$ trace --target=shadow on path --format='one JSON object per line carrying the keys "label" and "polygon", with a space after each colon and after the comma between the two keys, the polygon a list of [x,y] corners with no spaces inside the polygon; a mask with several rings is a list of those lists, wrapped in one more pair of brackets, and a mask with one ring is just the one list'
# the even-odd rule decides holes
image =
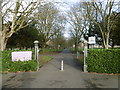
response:
{"label": "shadow on path", "polygon": [[64,65],[69,65],[69,66],[74,68],[75,69],[79,69],[77,70],[83,71],[83,65],[81,65],[76,59],[75,61],[76,58],[76,54],[72,54],[69,49],[65,49],[61,54],[60,52],[61,58],[59,58],[60,62],[62,59],[64,61]]}

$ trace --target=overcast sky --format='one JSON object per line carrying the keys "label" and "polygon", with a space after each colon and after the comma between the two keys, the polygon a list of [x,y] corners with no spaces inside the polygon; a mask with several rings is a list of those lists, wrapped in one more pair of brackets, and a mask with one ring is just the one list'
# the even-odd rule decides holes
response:
{"label": "overcast sky", "polygon": [[[61,11],[62,12],[65,14],[66,11],[70,9],[69,7],[73,4],[79,2],[81,0],[53,0],[56,2],[60,2],[58,4],[59,8]],[[65,30],[64,35],[67,39],[69,36],[69,31],[70,33],[69,28],[69,24],[67,24]]]}
{"label": "overcast sky", "polygon": [[[68,8],[73,4],[79,2],[83,2],[90,1],[92,0],[49,0],[51,1],[60,2],[59,9],[60,7],[61,11],[65,12],[70,9]],[[67,24],[66,27],[64,35],[67,39],[69,37],[69,33],[68,35],[69,31],[69,24]],[[100,0],[101,1],[106,2],[108,0]],[[120,2],[120,0],[115,0],[115,2]],[[98,0],[96,0],[96,1],[100,1]]]}

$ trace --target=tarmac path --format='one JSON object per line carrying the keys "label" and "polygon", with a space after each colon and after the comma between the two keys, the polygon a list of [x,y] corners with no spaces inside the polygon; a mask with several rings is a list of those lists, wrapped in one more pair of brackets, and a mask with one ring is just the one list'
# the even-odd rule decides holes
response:
{"label": "tarmac path", "polygon": [[[54,55],[53,54],[54,59],[50,61],[41,68],[40,69],[39,71],[35,72],[27,72],[13,73],[3,74],[2,77],[3,78],[2,83],[2,87],[5,88],[99,88],[118,88],[118,75],[107,75],[103,74],[85,73],[83,72],[82,67],[75,59],[75,54],[73,54],[67,49],[64,50],[64,51],[58,54]],[[63,60],[64,62],[64,71],[61,71],[60,68],[60,61]]]}

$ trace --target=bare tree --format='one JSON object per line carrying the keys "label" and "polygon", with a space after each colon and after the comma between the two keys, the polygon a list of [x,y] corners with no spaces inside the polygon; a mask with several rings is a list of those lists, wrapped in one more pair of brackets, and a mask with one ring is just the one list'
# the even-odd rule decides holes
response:
{"label": "bare tree", "polygon": [[38,29],[40,35],[41,34],[42,34],[44,39],[44,46],[42,47],[46,47],[46,43],[53,37],[58,33],[59,33],[59,32],[63,27],[62,20],[63,20],[61,15],[59,15],[59,11],[58,10],[55,6],[54,3],[53,3],[49,2],[51,3],[46,3],[38,9],[38,13],[36,15],[36,19],[38,22],[38,24],[36,25]]}
{"label": "bare tree", "polygon": [[14,33],[19,30],[29,25],[29,24],[32,20],[31,16],[32,18],[33,16],[32,17],[33,13],[38,7],[40,3],[40,0],[38,0],[32,1],[34,0],[27,2],[29,1],[20,0],[16,0],[16,2],[12,2],[12,0],[6,0],[2,2],[2,10],[3,8],[2,12],[3,10],[2,15],[3,23],[2,27],[3,25],[3,29],[0,29],[0,36],[1,40],[0,45],[0,49],[1,51],[5,49],[6,47],[7,42],[8,40],[13,34]]}
{"label": "bare tree", "polygon": [[72,27],[71,31],[70,29],[73,40],[74,38],[75,47],[75,51],[78,51],[78,45],[80,42],[80,40],[83,34],[85,29],[86,29],[87,23],[88,25],[86,14],[83,13],[85,12],[81,9],[81,5],[79,4],[74,5],[76,6],[71,7],[70,11],[68,13],[68,18],[70,19],[67,20],[68,22]]}
{"label": "bare tree", "polygon": [[99,28],[102,36],[103,41],[103,45],[105,49],[108,49],[109,44],[109,40],[110,34],[113,26],[114,20],[113,22],[113,18],[115,19],[117,16],[117,15],[113,17],[112,13],[114,10],[115,12],[115,4],[114,0],[107,0],[106,2],[100,1],[96,2],[98,1],[94,2],[84,2],[84,8],[85,6],[84,10],[86,10],[87,16],[87,17],[89,20],[90,21],[96,24],[96,26],[97,24]]}
{"label": "bare tree", "polygon": [[[0,31],[2,30],[2,1],[0,1]],[[2,36],[2,33],[0,32],[0,36]],[[1,38],[0,37],[0,43],[1,42]],[[1,43],[0,44],[1,47]]]}

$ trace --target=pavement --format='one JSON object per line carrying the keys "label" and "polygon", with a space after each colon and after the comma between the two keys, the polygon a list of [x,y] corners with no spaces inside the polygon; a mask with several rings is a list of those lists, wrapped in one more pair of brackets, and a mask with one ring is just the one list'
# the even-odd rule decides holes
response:
{"label": "pavement", "polygon": [[[67,49],[64,50],[64,51],[58,54],[53,55],[54,59],[50,61],[41,68],[40,69],[39,71],[33,72],[27,72],[13,73],[3,74],[2,77],[2,87],[5,88],[99,88],[118,88],[118,75],[109,75],[105,74],[87,73],[83,72],[81,64],[78,63],[75,59],[75,54],[73,54]],[[61,71],[60,68],[60,63],[62,59],[64,62],[64,71]]]}

